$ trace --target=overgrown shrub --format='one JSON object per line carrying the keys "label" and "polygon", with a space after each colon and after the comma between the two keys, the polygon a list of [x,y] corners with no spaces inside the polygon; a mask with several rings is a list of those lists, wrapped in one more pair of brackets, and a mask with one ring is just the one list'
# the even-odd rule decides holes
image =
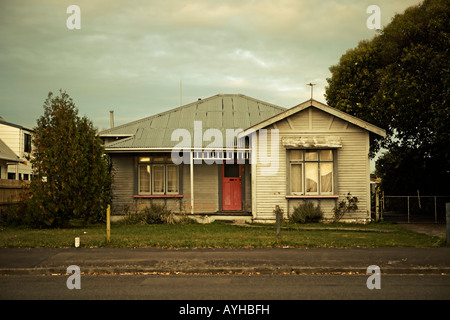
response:
{"label": "overgrown shrub", "polygon": [[307,201],[303,204],[301,204],[294,208],[294,212],[292,214],[289,219],[291,223],[308,223],[319,222],[323,217],[323,212],[320,207],[321,206],[315,206],[312,202],[308,201]]}
{"label": "overgrown shrub", "polygon": [[17,226],[23,224],[23,220],[24,220],[19,209],[19,205],[15,204],[11,204],[6,207],[7,208],[2,208],[0,212],[0,225],[5,226]]}
{"label": "overgrown shrub", "polygon": [[128,212],[124,220],[124,223],[129,224],[174,224],[175,222],[174,213],[170,210],[169,210],[163,205],[152,204],[148,207],[147,207],[140,211],[136,212]]}
{"label": "overgrown shrub", "polygon": [[22,190],[19,201],[15,203],[11,203],[4,208],[1,209],[0,214],[0,225],[5,226],[25,226],[35,228],[44,228],[45,226],[41,220],[35,218],[39,216],[40,209],[34,206],[30,205],[31,200],[29,187]]}

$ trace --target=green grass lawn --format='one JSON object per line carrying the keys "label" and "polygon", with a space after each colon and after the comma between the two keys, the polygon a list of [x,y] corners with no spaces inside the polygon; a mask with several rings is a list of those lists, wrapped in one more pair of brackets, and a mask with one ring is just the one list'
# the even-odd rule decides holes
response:
{"label": "green grass lawn", "polygon": [[106,225],[95,225],[62,229],[35,229],[4,227],[0,227],[0,247],[74,247],[74,237],[80,237],[81,247],[151,247],[174,248],[212,247],[219,248],[268,247],[384,247],[388,246],[401,247],[435,247],[444,245],[444,239],[408,231],[394,224],[376,223],[366,225],[344,224],[308,224],[304,225],[290,224],[283,224],[281,234],[281,241],[276,240],[276,225],[247,225],[241,226],[217,222],[210,224],[136,225],[111,224],[111,243],[106,243]]}

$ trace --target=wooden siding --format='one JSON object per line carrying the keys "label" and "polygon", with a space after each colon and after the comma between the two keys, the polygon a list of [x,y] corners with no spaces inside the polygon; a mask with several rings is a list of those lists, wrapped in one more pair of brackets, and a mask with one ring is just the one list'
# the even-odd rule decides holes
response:
{"label": "wooden siding", "polygon": [[352,218],[359,219],[370,218],[370,167],[368,155],[368,143],[369,135],[366,131],[360,133],[341,135],[343,142],[342,150],[338,150],[337,171],[337,189],[340,196],[340,200],[345,198],[349,192],[358,198],[358,208],[357,212],[346,214],[345,218]]}
{"label": "wooden siding", "polygon": [[[112,210],[113,214],[118,215],[125,214],[127,210],[138,211],[151,204],[151,203],[163,205],[174,212],[179,213],[190,213],[191,203],[190,176],[190,165],[183,164],[181,168],[181,187],[179,196],[147,196],[137,196],[137,165],[135,155],[131,154],[111,154],[113,169],[113,193]],[[207,213],[216,213],[220,211],[221,207],[220,203],[221,199],[220,175],[222,174],[222,168],[220,164],[194,164],[194,209],[196,214]],[[243,186],[242,194],[243,206],[243,211],[251,212],[251,182],[250,167],[248,164],[243,166],[242,178]]]}
{"label": "wooden siding", "polygon": [[113,214],[119,215],[121,214],[125,214],[128,209],[132,210],[134,205],[133,197],[135,193],[136,176],[135,171],[135,159],[133,155],[117,155],[115,154],[111,156],[113,171],[113,183],[112,192],[113,196],[111,209]]}
{"label": "wooden siding", "polygon": [[[218,164],[194,164],[194,213],[213,213],[219,211],[219,171]],[[183,172],[183,207],[186,213],[190,213],[191,203],[190,174],[190,165],[184,165]]]}
{"label": "wooden siding", "polygon": [[[333,215],[333,209],[338,201],[343,200],[349,191],[354,196],[358,197],[358,212],[344,215],[344,218],[357,219],[365,219],[370,218],[370,191],[369,182],[370,170],[368,154],[369,150],[369,133],[365,130],[316,108],[311,107],[273,124],[265,129],[279,129],[279,167],[277,172],[273,171],[274,175],[262,175],[262,169],[270,165],[260,163],[262,159],[258,159],[258,163],[255,167],[256,178],[255,176],[256,191],[253,196],[253,203],[256,207],[253,213],[255,220],[272,220],[276,217],[273,212],[275,205],[279,205],[284,211],[285,217],[293,211],[294,206],[305,201],[304,199],[286,199],[287,191],[287,173],[286,150],[281,143],[281,137],[286,136],[306,136],[335,135],[341,138],[342,146],[335,151],[334,168],[334,195],[339,195],[339,199],[326,199],[312,198],[313,202],[320,204],[326,218],[331,219]],[[268,135],[267,142],[271,142]]]}
{"label": "wooden siding", "polygon": [[[273,219],[274,215],[273,211],[276,205],[279,205],[287,215],[287,202],[285,198],[286,192],[286,154],[285,150],[279,142],[278,155],[279,153],[278,163],[272,163],[272,158],[270,142],[271,140],[271,128],[268,128],[267,135],[268,152],[262,152],[258,149],[258,161],[256,165],[256,194],[254,195],[256,198],[256,209],[253,213],[254,218],[257,220],[262,220]],[[260,143],[258,143],[258,147],[260,147]]]}
{"label": "wooden siding", "polygon": [[243,167],[242,177],[243,181],[242,184],[244,189],[243,194],[243,210],[250,213],[252,211],[251,208],[252,203],[251,202],[251,196],[252,192],[251,187],[251,168],[249,164],[244,164]]}
{"label": "wooden siding", "polygon": [[7,144],[9,148],[19,156],[22,154],[23,150],[23,134],[21,129],[16,127],[10,126],[4,124],[0,124],[0,138]]}

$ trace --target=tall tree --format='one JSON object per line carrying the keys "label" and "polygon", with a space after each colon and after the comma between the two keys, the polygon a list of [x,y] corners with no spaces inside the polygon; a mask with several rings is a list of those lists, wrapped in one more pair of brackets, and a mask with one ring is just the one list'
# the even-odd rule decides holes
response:
{"label": "tall tree", "polygon": [[[450,193],[450,107],[449,103],[450,83],[450,2],[446,0],[426,0],[422,3],[407,9],[403,14],[399,14],[378,34],[371,40],[363,41],[355,48],[350,50],[342,56],[338,64],[330,68],[331,78],[327,79],[326,98],[329,105],[347,112],[386,129],[388,137],[384,140],[374,137],[372,143],[372,155],[382,147],[388,149],[389,153],[377,167],[385,184],[391,184],[398,193],[406,192],[410,187],[433,193]],[[400,177],[406,173],[416,177]]]}
{"label": "tall tree", "polygon": [[44,115],[38,119],[37,126],[34,130],[33,142],[35,147],[34,158],[32,162],[35,174],[30,186],[32,195],[31,202],[32,224],[41,226],[58,227],[66,225],[71,218],[81,218],[87,221],[102,221],[105,215],[106,207],[110,200],[111,183],[108,160],[104,155],[103,145],[91,121],[84,117],[78,117],[78,111],[73,101],[67,93],[61,91],[59,96],[55,96],[50,92],[44,104]]}

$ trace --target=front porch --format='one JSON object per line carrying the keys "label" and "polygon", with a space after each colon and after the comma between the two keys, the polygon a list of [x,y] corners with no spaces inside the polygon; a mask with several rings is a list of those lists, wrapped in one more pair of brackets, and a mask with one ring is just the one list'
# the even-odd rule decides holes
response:
{"label": "front porch", "polygon": [[113,163],[118,172],[124,167],[130,168],[129,163],[135,163],[131,180],[129,173],[126,177],[116,176],[116,181],[123,181],[122,186],[129,185],[133,191],[133,195],[127,197],[117,192],[112,205],[114,215],[122,215],[127,212],[139,212],[154,204],[164,207],[179,216],[186,215],[200,222],[212,222],[217,220],[226,221],[236,221],[247,222],[252,220],[251,197],[251,166],[248,159],[241,161],[227,161],[228,159],[219,159],[211,163],[205,163],[204,159],[199,159],[199,155],[191,152],[191,159],[197,160],[190,163],[173,164],[170,152],[146,152],[119,156],[111,155]]}

